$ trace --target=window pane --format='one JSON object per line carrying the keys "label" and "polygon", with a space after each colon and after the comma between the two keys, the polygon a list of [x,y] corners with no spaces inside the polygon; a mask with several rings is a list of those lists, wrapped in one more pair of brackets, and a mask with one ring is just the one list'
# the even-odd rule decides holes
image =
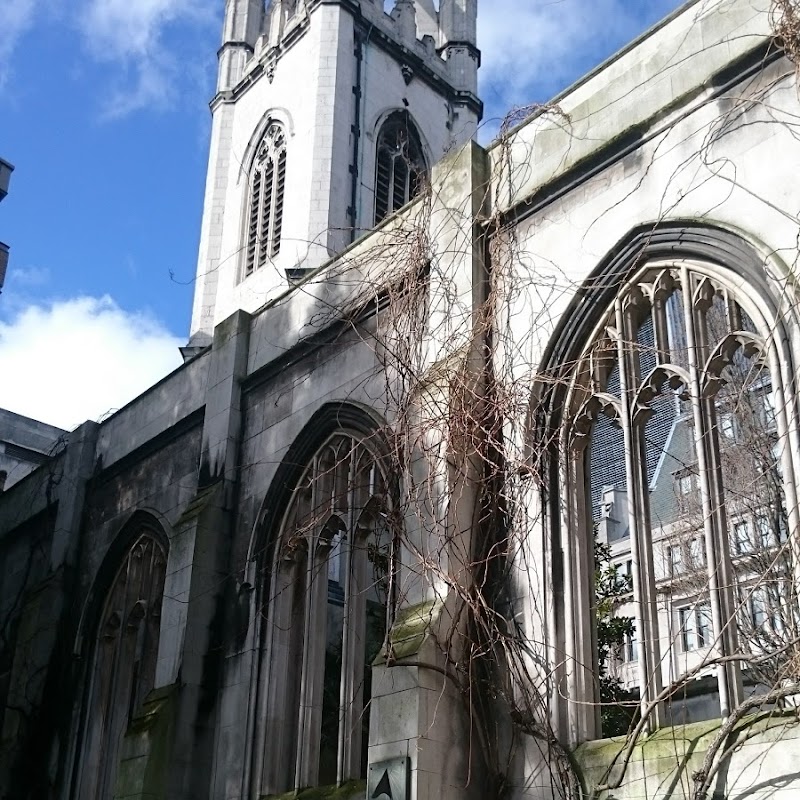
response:
{"label": "window pane", "polygon": [[378,521],[376,530],[369,535],[364,544],[367,558],[367,585],[364,592],[366,605],[366,621],[363,688],[364,713],[361,718],[362,733],[361,773],[366,776],[368,763],[369,725],[371,707],[372,665],[380,652],[386,636],[387,612],[389,592],[390,548],[390,537],[382,518]]}
{"label": "window pane", "polygon": [[684,571],[683,556],[683,547],[679,544],[676,544],[667,546],[667,551],[669,572],[668,574],[673,577],[680,575]]}
{"label": "window pane", "polygon": [[696,612],[697,630],[697,639],[698,647],[702,647],[709,646],[713,639],[713,628],[711,618],[711,609],[709,603],[702,603],[697,606]]}
{"label": "window pane", "polygon": [[319,781],[320,785],[328,785],[336,783],[340,719],[340,698],[342,675],[342,650],[344,607],[343,590],[337,581],[328,580],[328,598],[326,610],[326,640],[323,694],[322,724],[320,748]]}
{"label": "window pane", "polygon": [[701,536],[696,536],[691,539],[689,544],[691,565],[690,565],[693,570],[702,570],[706,565],[706,559],[705,542]]}
{"label": "window pane", "polygon": [[695,612],[694,608],[683,608],[679,610],[679,623],[682,648],[685,653],[696,648]]}
{"label": "window pane", "polygon": [[740,555],[746,554],[752,552],[754,548],[751,527],[749,521],[745,520],[741,520],[734,523],[734,530],[735,552]]}

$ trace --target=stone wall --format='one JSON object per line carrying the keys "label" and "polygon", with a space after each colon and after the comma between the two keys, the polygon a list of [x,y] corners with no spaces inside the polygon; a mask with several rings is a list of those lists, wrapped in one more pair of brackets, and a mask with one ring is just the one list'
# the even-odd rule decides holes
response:
{"label": "stone wall", "polygon": [[[603,800],[675,800],[694,797],[695,777],[707,768],[705,761],[709,748],[720,738],[720,722],[707,722],[665,729],[643,739],[628,754],[624,740],[603,740],[583,745],[575,754],[585,796]],[[745,718],[723,740],[718,755],[726,754],[726,758],[712,760],[714,770],[707,797],[734,800],[796,797],[800,771],[795,766],[800,755],[800,733],[795,713]],[[623,771],[622,765],[627,757],[629,762]]]}

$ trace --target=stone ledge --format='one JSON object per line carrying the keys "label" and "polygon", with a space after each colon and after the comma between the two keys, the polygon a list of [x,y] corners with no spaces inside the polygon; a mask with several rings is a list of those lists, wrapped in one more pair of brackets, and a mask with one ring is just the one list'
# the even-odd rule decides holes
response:
{"label": "stone ledge", "polygon": [[[573,760],[585,792],[599,800],[631,800],[644,796],[650,800],[674,797],[672,784],[691,782],[693,773],[700,768],[706,753],[723,724],[719,719],[660,729],[649,736],[643,736],[634,747],[624,776],[620,775],[621,766],[619,761],[626,744],[625,736],[592,741],[579,746],[573,753]],[[760,758],[765,758],[774,746],[789,748],[781,757],[796,757],[799,737],[797,713],[793,710],[784,712],[769,711],[743,718],[733,730],[723,748],[730,753],[725,774],[729,798],[750,796],[747,769]],[[597,786],[611,782],[613,789],[598,791]]]}
{"label": "stone ledge", "polygon": [[362,798],[366,791],[366,782],[362,780],[353,780],[340,785],[327,786],[295,790],[279,795],[268,795],[262,796],[261,800],[354,800]]}

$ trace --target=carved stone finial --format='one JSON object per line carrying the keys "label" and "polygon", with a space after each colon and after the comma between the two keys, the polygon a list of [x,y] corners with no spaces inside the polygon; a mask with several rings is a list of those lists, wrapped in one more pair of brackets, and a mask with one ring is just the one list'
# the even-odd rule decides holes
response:
{"label": "carved stone finial", "polygon": [[408,42],[413,42],[416,38],[416,8],[413,0],[396,0],[391,16],[395,23],[402,39]]}
{"label": "carved stone finial", "polygon": [[273,82],[275,74],[277,62],[277,48],[274,47],[269,50],[266,61],[266,68],[265,70],[269,83]]}

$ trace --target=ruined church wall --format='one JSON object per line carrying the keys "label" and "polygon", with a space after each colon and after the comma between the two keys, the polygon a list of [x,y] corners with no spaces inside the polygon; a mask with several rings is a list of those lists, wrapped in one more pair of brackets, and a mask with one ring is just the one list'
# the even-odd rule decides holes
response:
{"label": "ruined church wall", "polygon": [[[246,637],[227,637],[219,695],[219,718],[216,736],[213,797],[240,797],[253,745],[248,733],[255,712],[254,687],[257,683],[259,663],[253,642],[266,611],[262,570],[268,559],[266,545],[278,531],[260,529],[259,521],[267,493],[271,489],[275,475],[288,449],[294,444],[316,412],[328,403],[344,403],[359,407],[379,420],[382,412],[382,385],[373,345],[369,338],[348,327],[294,359],[291,350],[286,354],[288,363],[265,364],[262,370],[249,378],[242,395],[242,430],[238,494],[231,557],[231,575],[238,587],[247,582],[254,586],[250,596],[249,623]],[[305,436],[315,435],[306,429]]]}
{"label": "ruined church wall", "polygon": [[[698,723],[660,731],[640,742],[634,749],[623,781],[621,767],[624,743],[622,738],[603,740],[582,745],[575,755],[576,765],[586,791],[596,785],[608,785],[610,789],[596,793],[598,800],[676,800],[693,796],[693,776],[703,771],[707,751],[719,729],[719,721]],[[730,749],[730,759],[717,774],[712,782],[709,795],[734,800],[790,800],[797,796],[800,774],[796,767],[800,744],[796,723],[791,715],[764,715],[734,728],[725,743]],[[609,765],[616,762],[616,766],[609,771]]]}
{"label": "ruined church wall", "polygon": [[[581,287],[619,286],[625,275],[604,275],[598,285],[597,270],[634,231],[655,231],[660,224],[709,226],[738,235],[763,258],[764,270],[776,294],[787,292],[785,301],[793,304],[797,265],[797,213],[800,191],[793,177],[800,168],[796,121],[799,111],[794,66],[769,47],[765,12],[748,3],[696,4],[564,97],[491,150],[497,207],[513,227],[513,237],[497,236],[499,259],[493,266],[513,290],[504,309],[499,368],[519,381],[532,380],[560,328],[566,324]],[[558,508],[540,509],[535,501],[521,542],[515,590],[532,641],[539,642],[553,613],[563,613],[546,556],[556,528]],[[684,748],[681,729],[662,730],[661,756],[655,743],[637,752],[637,765],[608,797],[684,797],[701,749],[677,772],[666,767],[675,763],[674,747]],[[795,736],[762,735],[739,752],[721,779],[727,796],[761,796],[798,751]],[[541,752],[541,744],[528,741],[515,778],[519,797],[535,797],[549,779],[529,767],[525,760]],[[585,778],[593,782],[608,751],[599,742],[586,750],[594,760]],[[797,791],[796,776],[783,774],[786,797]],[[553,486],[534,482],[531,487],[546,501]]]}

